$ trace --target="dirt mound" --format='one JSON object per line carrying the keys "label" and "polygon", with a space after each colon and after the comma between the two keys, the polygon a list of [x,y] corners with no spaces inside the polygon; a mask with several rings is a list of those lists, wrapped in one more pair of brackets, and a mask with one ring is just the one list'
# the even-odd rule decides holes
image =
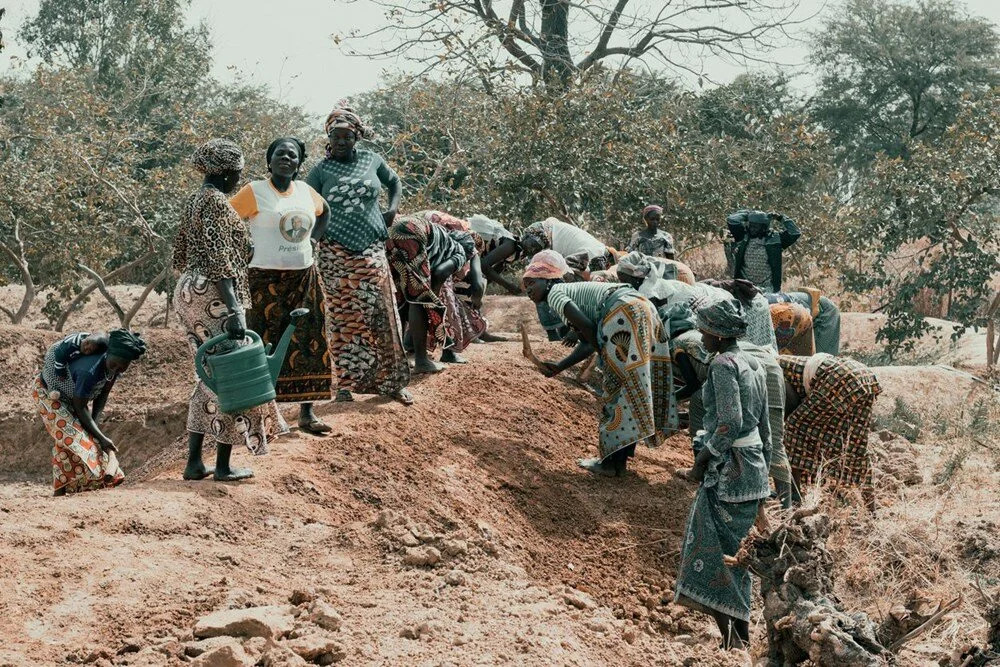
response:
{"label": "dirt mound", "polygon": [[[5,403],[13,408],[0,425],[0,469],[16,468],[36,483],[0,483],[0,664],[50,664],[65,661],[142,665],[180,664],[195,650],[195,623],[216,611],[286,605],[294,589],[313,590],[342,618],[330,653],[346,664],[439,664],[443,663],[743,665],[747,656],[716,652],[718,637],[707,618],[669,603],[685,521],[694,488],[673,477],[674,468],[691,463],[687,438],[673,438],[656,450],[640,449],[631,474],[619,480],[594,479],[576,468],[575,458],[594,454],[598,405],[593,395],[564,379],[545,380],[520,355],[519,342],[473,346],[467,353],[473,363],[413,382],[416,404],[409,408],[378,398],[318,407],[334,431],[321,439],[294,433],[277,441],[270,456],[251,461],[258,478],[241,485],[182,482],[184,409],[191,382],[191,354],[179,331],[148,330],[151,352],[116,388],[110,404],[111,434],[120,444],[128,481],[119,489],[59,499],[47,496],[48,442],[26,396],[35,365],[57,334],[10,327],[0,329],[0,349],[9,350],[13,362],[1,368]],[[496,331],[511,330],[535,309],[526,298],[489,300]],[[878,370],[890,396],[912,394],[914,371]],[[539,343],[536,350],[545,359],[566,354],[557,344]],[[232,650],[258,655],[261,643],[243,639]],[[951,374],[931,390],[956,394]],[[966,550],[985,560],[986,547]]]}
{"label": "dirt mound", "polygon": [[878,378],[883,391],[875,403],[875,416],[887,416],[898,410],[898,401],[925,422],[946,414],[954,419],[965,420],[969,409],[979,400],[995,394],[989,384],[972,374],[947,366],[937,365],[933,366],[894,366],[876,367],[872,369]]}
{"label": "dirt mound", "polygon": [[[130,468],[126,487],[62,499],[49,499],[45,485],[0,484],[0,607],[0,663],[35,664],[92,657],[115,664],[174,664],[181,660],[196,620],[219,609],[285,604],[293,588],[317,588],[344,619],[337,638],[346,664],[463,662],[572,663],[739,665],[743,657],[718,653],[706,619],[662,601],[672,587],[683,526],[694,489],[672,477],[673,468],[689,462],[689,445],[680,437],[655,450],[640,450],[633,473],[620,480],[593,479],[576,467],[575,458],[594,453],[597,405],[589,393],[561,380],[545,380],[520,357],[518,343],[475,345],[469,352],[472,363],[413,383],[417,404],[410,408],[379,399],[321,406],[320,411],[335,430],[326,438],[292,435],[276,442],[272,455],[252,462],[258,478],[239,486],[180,481],[183,452],[171,448],[183,425],[161,425],[156,443],[164,454],[144,475]],[[146,372],[156,381],[116,387],[113,404],[142,391],[143,400],[163,391],[175,406],[187,396],[186,370],[160,370],[162,364],[187,368],[190,361],[180,339],[167,332]],[[540,354],[554,358],[563,348],[540,344]],[[3,443],[6,457],[22,442]],[[132,440],[122,443],[124,451],[141,445]]]}

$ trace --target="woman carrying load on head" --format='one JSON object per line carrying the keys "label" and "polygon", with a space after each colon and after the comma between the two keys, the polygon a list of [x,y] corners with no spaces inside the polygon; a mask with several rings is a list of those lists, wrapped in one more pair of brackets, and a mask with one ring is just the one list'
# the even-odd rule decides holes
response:
{"label": "woman carrying load on head", "polygon": [[[317,261],[326,297],[326,316],[329,351],[338,385],[337,400],[352,400],[352,393],[385,395],[407,405],[414,399],[407,389],[410,373],[402,341],[402,328],[395,306],[394,288],[385,249],[389,226],[396,217],[402,194],[402,185],[398,177],[381,156],[370,150],[357,147],[357,142],[371,135],[371,131],[348,105],[341,104],[328,115],[325,125],[328,141],[326,158],[311,170],[304,181],[325,198],[330,208],[330,221],[317,249]],[[380,211],[379,198],[384,188],[388,193],[388,209]]]}
{"label": "woman carrying load on head", "polygon": [[323,235],[329,216],[329,206],[309,185],[297,178],[306,154],[304,142],[294,137],[283,137],[274,140],[267,149],[265,157],[270,178],[253,181],[244,186],[230,201],[239,216],[247,221],[253,240],[254,250],[248,273],[249,286],[253,308],[248,311],[247,320],[249,328],[258,333],[264,342],[275,346],[291,322],[290,312],[301,307],[310,311],[295,322],[296,327],[275,387],[278,402],[300,402],[298,425],[304,431],[315,434],[327,433],[331,429],[314,414],[312,402],[331,399],[331,367],[326,336],[325,300],[320,278],[313,256],[313,243]]}
{"label": "woman carrying load on head", "polygon": [[868,449],[868,439],[874,403],[881,390],[878,379],[867,366],[854,360],[821,353],[811,357],[781,356],[777,359],[784,372],[786,396],[785,447],[793,474],[799,486],[820,482],[836,487],[860,486],[867,502],[872,503],[871,461]]}
{"label": "woman carrying load on head", "polygon": [[[186,329],[189,342],[195,350],[212,337],[226,333],[228,338],[207,353],[222,353],[246,344],[246,311],[252,305],[247,273],[251,250],[251,233],[225,196],[235,189],[245,164],[241,148],[227,139],[212,139],[198,148],[192,158],[193,165],[204,175],[203,185],[185,202],[173,249],[173,268],[181,272],[174,294],[178,317]],[[289,430],[274,400],[237,414],[221,413],[216,395],[199,378],[190,398],[187,425],[189,436],[189,455],[183,478],[190,480],[203,479],[211,474],[216,481],[237,481],[253,477],[251,469],[231,468],[230,457],[234,445],[245,445],[253,455],[267,454],[269,440]],[[216,468],[206,468],[202,460],[203,441],[207,433],[217,444]]]}
{"label": "woman carrying load on head", "polygon": [[469,232],[451,231],[422,217],[406,217],[396,219],[389,230],[389,238],[386,245],[389,261],[399,285],[399,303],[407,308],[407,321],[414,348],[414,373],[437,373],[445,368],[429,358],[428,353],[440,346],[443,350],[442,361],[449,363],[465,363],[458,355],[472,340],[462,333],[462,323],[455,320],[456,306],[451,278],[467,264],[471,265],[467,276],[470,283],[478,286],[473,290],[481,296],[485,287],[478,287],[482,280],[480,263],[475,251],[475,242]]}
{"label": "woman carrying load on head", "polygon": [[747,331],[740,304],[731,298],[697,308],[697,326],[704,338],[705,347],[713,356],[704,388],[705,430],[694,440],[695,465],[685,476],[700,484],[687,523],[675,593],[675,603],[711,614],[719,626],[725,648],[743,648],[749,641],[752,582],[748,569],[726,565],[723,556],[733,556],[755,522],[762,501],[769,496],[768,467],[770,437],[765,372],[759,363],[740,350],[737,340]]}
{"label": "woman carrying load on head", "polygon": [[44,358],[42,372],[36,377],[33,397],[46,429],[53,438],[52,461],[54,496],[116,486],[125,479],[116,458],[117,447],[102,431],[98,425],[112,388],[120,375],[146,351],[146,344],[138,334],[124,329],[116,329],[107,334],[75,333],[50,346]]}
{"label": "woman carrying load on head", "polygon": [[545,362],[545,376],[552,377],[598,352],[603,371],[603,392],[599,431],[599,458],[581,459],[578,464],[592,473],[607,476],[622,476],[638,442],[654,447],[678,428],[678,417],[673,393],[668,334],[651,302],[626,284],[585,282],[566,284],[562,277],[571,271],[565,261],[557,252],[546,250],[536,254],[525,271],[523,281],[529,296],[536,303],[547,302],[554,312],[577,334],[579,341],[572,352],[560,362]]}

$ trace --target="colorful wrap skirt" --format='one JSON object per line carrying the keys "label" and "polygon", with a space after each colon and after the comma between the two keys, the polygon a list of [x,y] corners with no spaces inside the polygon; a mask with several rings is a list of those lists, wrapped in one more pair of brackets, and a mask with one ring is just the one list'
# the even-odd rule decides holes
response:
{"label": "colorful wrap skirt", "polygon": [[[487,320],[468,302],[462,300],[452,279],[447,279],[441,291],[441,300],[445,307],[445,319],[443,325],[447,335],[453,351],[460,352],[464,350],[475,340],[487,330]],[[428,349],[432,349],[430,345],[432,336],[429,331],[428,336]]]}
{"label": "colorful wrap skirt", "polygon": [[851,359],[832,357],[823,360],[817,369],[809,391],[805,390],[805,371],[808,358],[784,356],[778,358],[786,379],[802,399],[797,408],[785,417],[784,445],[791,468],[800,485],[811,484],[821,480],[833,486],[871,486],[871,462],[867,447],[874,403],[881,390],[877,378],[867,366]]}
{"label": "colorful wrap skirt", "polygon": [[716,488],[702,485],[698,490],[688,518],[675,591],[675,603],[701,611],[717,611],[739,620],[750,621],[752,583],[749,571],[741,567],[730,567],[723,562],[723,555],[734,556],[742,540],[749,532],[755,521],[760,501],[754,500],[738,503],[730,503],[719,500]]}
{"label": "colorful wrap skirt", "polygon": [[402,341],[402,329],[396,305],[395,290],[384,246],[378,242],[360,253],[354,253],[334,241],[322,240],[318,245],[317,261],[326,298],[326,331],[330,354],[339,389],[361,394],[395,395],[409,384],[410,372]]}
{"label": "colorful wrap skirt", "polygon": [[80,492],[116,486],[124,481],[125,475],[119,466],[115,452],[104,452],[62,399],[51,399],[39,375],[34,381],[33,398],[46,430],[53,437],[52,460],[53,488],[56,492],[63,488],[68,493]]}
{"label": "colorful wrap skirt", "polygon": [[253,308],[246,313],[247,327],[259,334],[264,342],[276,347],[284,332],[291,323],[290,312],[298,308],[307,308],[309,313],[297,319],[275,388],[278,402],[307,402],[327,400],[331,398],[332,371],[326,333],[326,304],[319,273],[315,265],[299,270],[278,270],[249,268],[249,284]]}
{"label": "colorful wrap skirt", "polygon": [[[269,442],[278,435],[289,432],[274,400],[237,414],[223,413],[219,408],[217,395],[200,379],[196,379],[196,383],[189,401],[187,428],[189,432],[206,434],[214,438],[217,443],[246,446],[254,456],[267,454]],[[227,308],[214,281],[185,272],[181,276],[174,291],[174,300],[180,322],[185,327],[189,343],[195,352],[205,341],[224,332]],[[209,350],[208,354],[223,352],[236,346],[246,345],[250,342],[225,340]]]}
{"label": "colorful wrap skirt", "polygon": [[603,313],[597,332],[603,375],[602,411],[599,427],[599,448],[602,461],[623,448],[642,442],[654,447],[678,429],[678,414],[673,392],[672,368],[668,335],[653,305],[633,290],[620,289],[610,295],[601,309]]}
{"label": "colorful wrap skirt", "polygon": [[770,303],[770,311],[779,353],[803,356],[810,356],[816,353],[813,336],[813,321],[810,311],[800,304],[788,302]]}
{"label": "colorful wrap skirt", "polygon": [[[389,238],[386,245],[387,253],[391,267],[398,278],[399,294],[396,299],[399,304],[410,303],[424,306],[427,317],[427,350],[431,351],[440,346],[449,347],[449,338],[454,342],[458,334],[452,329],[454,325],[453,315],[449,314],[447,302],[453,299],[443,294],[445,287],[434,290],[432,284],[432,268],[453,258],[447,255],[432,258],[428,252],[432,234],[431,227],[434,223],[419,218],[408,217],[397,219],[389,229]],[[465,261],[465,253],[457,243],[451,243],[450,248]]]}

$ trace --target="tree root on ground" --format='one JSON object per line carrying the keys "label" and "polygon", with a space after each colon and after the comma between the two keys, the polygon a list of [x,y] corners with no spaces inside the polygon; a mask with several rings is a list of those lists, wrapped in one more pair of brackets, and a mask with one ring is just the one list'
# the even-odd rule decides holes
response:
{"label": "tree root on ground", "polygon": [[833,557],[825,545],[831,529],[829,517],[817,508],[804,508],[798,510],[776,528],[765,535],[752,530],[731,562],[748,567],[760,577],[769,647],[767,666],[772,667],[798,665],[808,660],[817,667],[871,667],[893,663],[896,651],[906,642],[922,633],[960,603],[960,598],[926,611],[922,606],[927,600],[912,599],[910,605],[896,608],[896,614],[879,627],[865,613],[844,611],[834,596]]}

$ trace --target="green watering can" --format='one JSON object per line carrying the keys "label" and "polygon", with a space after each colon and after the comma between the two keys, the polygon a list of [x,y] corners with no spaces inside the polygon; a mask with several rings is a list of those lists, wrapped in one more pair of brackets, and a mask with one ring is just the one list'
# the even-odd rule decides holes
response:
{"label": "green watering can", "polygon": [[308,313],[309,309],[299,308],[289,313],[292,321],[283,333],[272,355],[270,344],[264,345],[260,336],[252,330],[247,330],[246,335],[251,340],[251,344],[235,348],[229,351],[206,356],[207,350],[228,339],[228,334],[223,333],[209,339],[200,346],[195,355],[195,370],[203,382],[216,394],[220,408],[224,413],[239,413],[276,399],[275,385],[286,355],[291,336],[295,329],[295,320]]}

